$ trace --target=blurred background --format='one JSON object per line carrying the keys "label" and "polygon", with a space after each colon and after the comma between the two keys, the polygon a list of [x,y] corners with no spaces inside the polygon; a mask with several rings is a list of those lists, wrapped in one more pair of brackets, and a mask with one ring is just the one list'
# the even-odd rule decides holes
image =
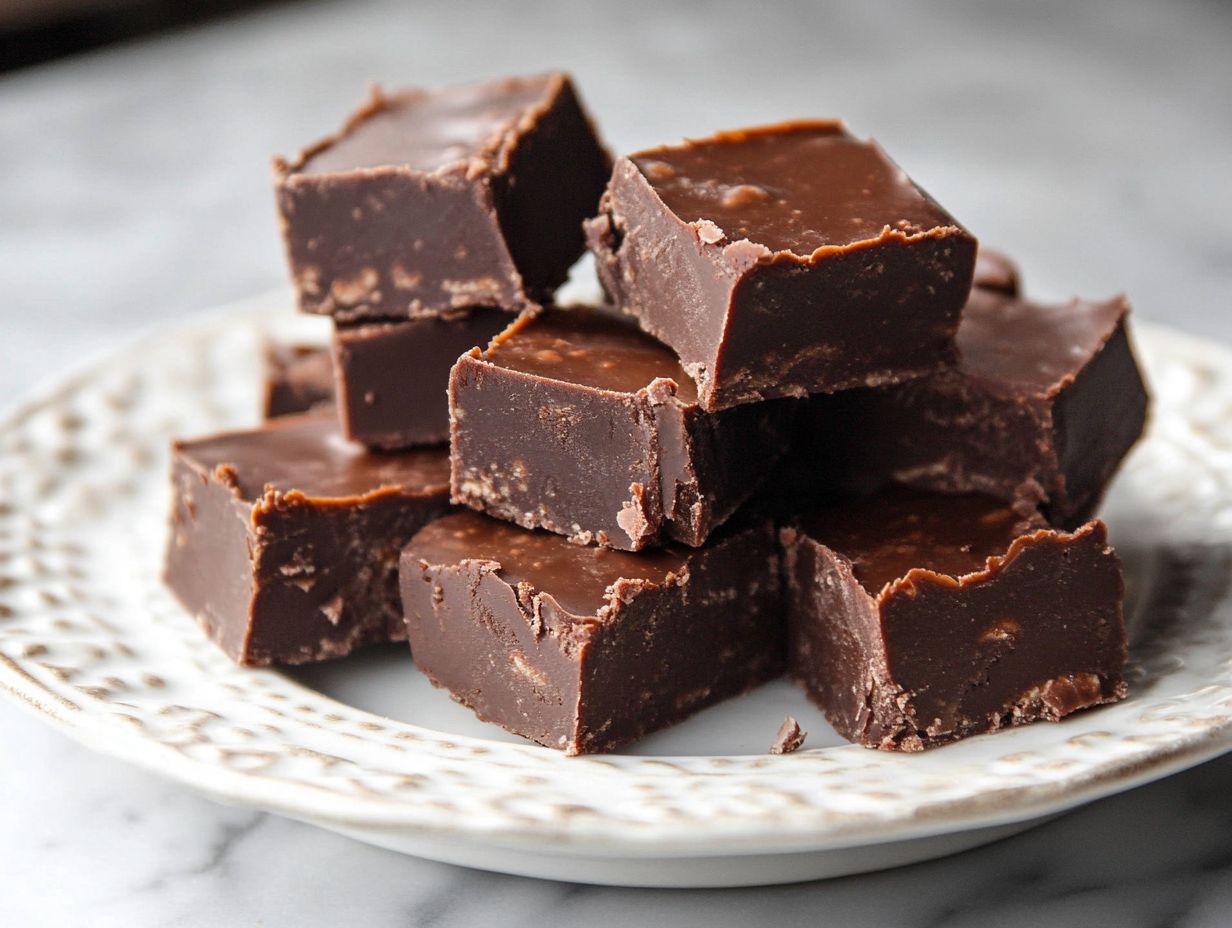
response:
{"label": "blurred background", "polygon": [[1008,250],[1023,266],[1028,289],[1045,296],[1130,294],[1140,318],[1159,320],[1232,342],[1232,316],[1225,312],[1232,287],[1232,123],[1232,5],[1217,0],[997,3],[956,0],[916,3],[707,2],[674,4],[660,0],[509,2],[244,2],[240,0],[3,0],[0,8],[0,322],[4,329],[0,389],[9,396],[68,361],[105,348],[137,328],[286,284],[270,189],[270,155],[290,152],[335,128],[374,78],[391,85],[457,81],[559,67],[572,71],[607,140],[618,151],[739,125],[803,116],[842,116],[858,133],[876,136],[910,173],[986,243]]}

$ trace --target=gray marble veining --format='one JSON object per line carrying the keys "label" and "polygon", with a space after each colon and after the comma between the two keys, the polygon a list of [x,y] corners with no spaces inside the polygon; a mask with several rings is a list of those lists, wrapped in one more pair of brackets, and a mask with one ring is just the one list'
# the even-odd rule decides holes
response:
{"label": "gray marble veining", "polygon": [[[333,127],[374,77],[396,86],[556,67],[573,70],[610,143],[622,150],[722,127],[803,115],[839,115],[885,147],[978,235],[1020,257],[1029,289],[1045,295],[1129,293],[1139,315],[1232,342],[1232,127],[1226,98],[1232,82],[1232,10],[1213,1],[998,4],[944,0],[928,4],[706,3],[421,3],[378,2],[284,4],[174,35],[0,78],[0,396],[7,398],[142,327],[283,284],[285,276],[274,224],[268,161]],[[893,872],[779,889],[677,892],[588,888],[485,874],[402,857],[285,820],[222,806],[73,745],[5,703],[0,714],[0,925],[234,925],[719,924],[1215,926],[1232,924],[1232,757],[1106,801],[984,850]]]}

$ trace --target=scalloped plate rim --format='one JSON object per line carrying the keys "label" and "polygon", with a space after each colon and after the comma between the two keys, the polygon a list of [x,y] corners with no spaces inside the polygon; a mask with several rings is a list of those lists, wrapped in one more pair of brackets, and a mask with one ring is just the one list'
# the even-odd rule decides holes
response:
{"label": "scalloped plate rim", "polygon": [[[1037,819],[1151,781],[1232,750],[1232,720],[1151,748],[1137,757],[1115,759],[1079,777],[1006,788],[1000,798],[1013,798],[1014,806],[994,814],[985,807],[987,792],[916,809],[912,815],[864,818],[826,830],[759,832],[751,819],[743,829],[699,830],[684,838],[665,839],[657,825],[613,835],[602,819],[561,828],[555,821],[521,829],[429,820],[412,804],[337,794],[325,789],[278,782],[253,773],[217,766],[176,753],[106,716],[107,727],[91,727],[75,721],[96,718],[88,710],[54,706],[59,697],[8,657],[0,662],[0,690],[82,744],[190,786],[224,802],[254,806],[302,820],[343,828],[400,829],[425,835],[446,834],[512,847],[528,846],[562,853],[600,838],[606,844],[586,847],[590,854],[615,857],[652,848],[657,856],[727,856],[732,852],[765,854],[853,847]],[[144,345],[190,329],[212,329],[231,316],[244,315],[286,299],[285,290],[236,302],[195,318],[161,321],[32,390],[0,411],[0,433],[18,427],[25,419],[124,359],[130,359]],[[1232,354],[1224,347],[1163,326],[1134,324],[1139,334],[1186,353],[1210,358],[1219,366],[1232,367]],[[501,745],[554,755],[550,750],[528,745]],[[705,843],[718,833],[725,839],[722,849]],[[664,757],[655,760],[688,763],[697,759]],[[449,740],[483,742],[450,734]],[[290,685],[329,699],[290,680]],[[822,751],[862,749],[850,747]]]}
{"label": "scalloped plate rim", "polygon": [[[481,840],[512,849],[533,847],[536,851],[566,854],[584,844],[590,855],[615,858],[653,848],[656,857],[721,857],[748,854],[805,853],[895,842],[987,827],[1034,822],[1155,781],[1232,752],[1232,722],[1192,736],[1139,758],[1127,759],[1076,781],[1010,788],[1004,792],[1017,800],[1013,809],[991,815],[984,806],[989,794],[979,794],[906,819],[894,818],[837,829],[825,837],[806,831],[799,833],[722,832],[723,848],[695,843],[717,837],[712,832],[686,840],[664,839],[661,835],[647,834],[639,841],[635,835],[612,836],[599,827],[592,831],[466,829],[392,818],[388,806],[364,808],[373,804],[358,799],[351,813],[308,806],[263,791],[267,789],[299,794],[308,788],[277,784],[254,774],[205,765],[162,749],[139,736],[130,741],[142,748],[133,753],[111,745],[100,729],[97,737],[86,727],[71,725],[68,716],[56,712],[2,677],[15,675],[0,658],[0,690],[9,694],[16,702],[83,746],[178,782],[226,804],[250,807],[325,827],[412,831],[424,837],[444,834]],[[109,723],[106,734],[127,729]],[[592,846],[596,837],[606,840],[607,846]],[[348,798],[329,796],[343,804],[352,804]],[[222,779],[237,789],[225,788]]]}

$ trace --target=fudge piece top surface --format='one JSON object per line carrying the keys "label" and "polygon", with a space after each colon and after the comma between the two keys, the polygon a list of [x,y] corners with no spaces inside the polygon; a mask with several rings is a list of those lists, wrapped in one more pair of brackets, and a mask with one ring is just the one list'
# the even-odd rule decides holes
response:
{"label": "fudge piece top surface", "polygon": [[960,371],[985,379],[1018,385],[1029,390],[1046,393],[1063,386],[1084,367],[1112,335],[1128,313],[1128,304],[1121,296],[1102,303],[1076,299],[1061,305],[1043,305],[975,287],[964,310],[956,338],[961,358]]}
{"label": "fudge piece top surface", "polygon": [[712,137],[640,152],[629,156],[667,207],[686,223],[700,222],[699,235],[707,242],[748,240],[776,252],[810,258],[860,242],[880,239],[886,231],[908,236],[957,227],[956,221],[924,192],[874,143],[851,136],[841,122],[816,120],[794,122],[716,134]]}
{"label": "fudge piece top surface", "polygon": [[453,566],[467,560],[499,563],[499,576],[512,587],[524,582],[553,597],[560,606],[576,616],[597,616],[608,600],[607,589],[621,581],[642,581],[656,586],[669,585],[684,572],[690,553],[684,549],[664,548],[634,554],[598,547],[576,545],[559,535],[525,529],[473,512],[465,511],[440,518],[421,529],[406,549],[409,555],[432,566]]}
{"label": "fudge piece top surface", "polygon": [[309,498],[339,500],[367,496],[389,487],[408,493],[435,493],[449,488],[449,457],[444,449],[425,449],[394,453],[371,453],[359,445],[347,442],[341,435],[335,416],[306,415],[285,416],[253,430],[228,432],[173,445],[176,455],[207,475],[211,475],[233,487],[241,499],[258,500],[268,487],[282,493],[298,492]]}
{"label": "fudge piece top surface", "polygon": [[1027,519],[1001,501],[982,495],[941,495],[897,487],[869,497],[812,513],[800,520],[799,531],[850,560],[854,576],[871,595],[877,596],[883,588],[917,568],[952,577],[960,577],[986,569],[988,558],[1005,555],[1016,537],[1043,526],[1042,520]]}
{"label": "fudge piece top surface", "polygon": [[646,388],[656,379],[667,379],[677,383],[676,397],[687,404],[697,402],[697,386],[670,349],[642,331],[632,322],[607,311],[586,307],[552,309],[533,317],[520,319],[495,338],[481,357],[493,365],[531,375],[608,391],[633,393]]}
{"label": "fudge piece top surface", "polygon": [[374,86],[368,100],[350,118],[341,132],[305,151],[291,171],[315,175],[402,165],[425,174],[460,163],[491,158],[515,135],[536,110],[547,106],[569,80],[562,72],[454,86],[386,92]]}

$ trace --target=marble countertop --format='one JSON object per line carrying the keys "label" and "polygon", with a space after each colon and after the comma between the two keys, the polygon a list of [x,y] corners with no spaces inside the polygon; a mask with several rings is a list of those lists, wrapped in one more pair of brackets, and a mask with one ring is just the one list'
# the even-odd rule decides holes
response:
{"label": "marble countertop", "polygon": [[[982,239],[1020,258],[1029,290],[1048,296],[1129,292],[1139,316],[1232,342],[1232,181],[1232,122],[1227,117],[1232,11],[1210,2],[995,5],[971,1],[913,5],[713,2],[697,8],[640,0],[605,5],[575,2],[416,4],[375,2],[282,4],[187,31],[0,78],[0,396],[5,402],[65,367],[113,346],[140,328],[281,285],[286,281],[274,223],[268,161],[333,127],[374,77],[396,86],[559,67],[572,70],[613,147],[624,149],[728,126],[805,115],[842,115],[860,133],[872,134]],[[777,889],[672,892],[589,888],[480,873],[398,856],[277,817],[228,808],[76,746],[6,702],[0,713],[0,925],[417,925],[830,923],[848,925],[1227,925],[1232,918],[1232,756],[1102,802],[1004,842],[949,859],[880,874]]]}

